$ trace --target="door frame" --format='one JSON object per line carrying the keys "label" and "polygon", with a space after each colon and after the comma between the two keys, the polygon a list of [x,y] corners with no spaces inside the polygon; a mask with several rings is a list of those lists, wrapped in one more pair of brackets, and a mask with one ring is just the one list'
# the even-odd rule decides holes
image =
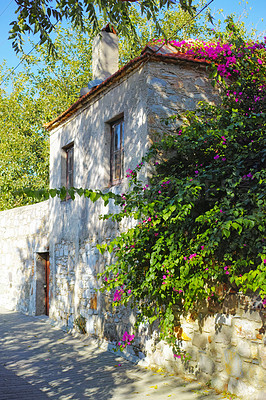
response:
{"label": "door frame", "polygon": [[[44,297],[45,303],[45,315],[49,316],[49,308],[50,304],[49,300],[50,284],[49,285],[50,277],[50,266],[49,251],[45,250],[47,251],[36,251],[36,257],[37,255],[40,257],[45,261],[44,267],[45,269],[45,281],[44,285],[45,293],[45,299]],[[37,267],[38,269],[37,263],[35,260],[35,269],[37,274]],[[38,296],[37,289],[36,287],[36,296]],[[35,305],[37,300],[35,297]]]}

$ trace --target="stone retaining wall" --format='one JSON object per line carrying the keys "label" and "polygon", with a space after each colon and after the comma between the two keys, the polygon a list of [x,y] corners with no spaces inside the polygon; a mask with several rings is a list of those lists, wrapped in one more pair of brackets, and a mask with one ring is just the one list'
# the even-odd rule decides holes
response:
{"label": "stone retaining wall", "polygon": [[48,200],[37,204],[26,206],[0,212],[0,277],[0,305],[10,309],[16,309],[26,313],[34,313],[36,305],[36,295],[35,291],[36,281],[35,260],[36,252],[47,252],[48,248]]}
{"label": "stone retaining wall", "polygon": [[179,374],[202,380],[209,383],[220,391],[227,391],[241,396],[247,400],[266,399],[265,379],[266,367],[266,346],[265,327],[266,311],[260,298],[241,295],[230,295],[226,301],[224,307],[214,313],[205,310],[198,321],[194,321],[191,317],[181,319],[181,327],[176,329],[177,336],[180,342],[181,350],[185,351],[189,357],[188,361],[173,357],[173,352],[165,343],[156,341],[156,331],[152,339],[145,340],[143,344],[146,357],[141,363],[142,365],[161,366],[170,371],[172,370]]}

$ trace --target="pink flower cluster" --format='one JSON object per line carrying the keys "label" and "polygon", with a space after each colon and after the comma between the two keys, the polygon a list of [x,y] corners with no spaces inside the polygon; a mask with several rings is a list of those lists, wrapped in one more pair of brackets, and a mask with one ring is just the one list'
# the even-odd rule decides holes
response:
{"label": "pink flower cluster", "polygon": [[124,334],[123,333],[122,341],[125,343],[123,344],[120,342],[118,342],[118,346],[122,346],[124,348],[127,346],[125,345],[130,345],[133,340],[134,340],[135,336],[134,334],[132,335],[130,335],[126,330]]}
{"label": "pink flower cluster", "polygon": [[169,275],[165,276],[167,275],[163,275],[163,277],[164,281],[162,283],[163,285],[168,283],[165,281],[168,277],[172,277],[174,276],[170,274],[169,270],[167,270],[167,274]]}
{"label": "pink flower cluster", "polygon": [[152,218],[151,220],[151,217],[148,217],[146,221],[144,218],[143,223],[150,222],[151,222]]}
{"label": "pink flower cluster", "polygon": [[[217,64],[217,70],[220,76],[227,78],[231,77],[231,73],[239,74],[239,70],[238,70],[233,67],[237,64],[237,59],[241,58],[245,56],[247,52],[254,57],[254,52],[261,49],[265,49],[265,43],[246,43],[245,45],[241,45],[237,50],[233,50],[232,44],[227,43],[223,44],[219,41],[216,43],[209,43],[198,40],[191,39],[187,40],[177,41],[175,40],[169,41],[169,44],[176,48],[179,52],[184,53],[190,56],[195,58],[213,61]],[[263,64],[263,60],[257,57],[257,62],[259,66]],[[166,42],[160,39],[158,41],[154,40],[155,43],[163,44]],[[235,51],[235,54],[232,52]]]}
{"label": "pink flower cluster", "polygon": [[226,144],[226,140],[225,136],[221,136],[222,141],[223,140],[222,144],[225,145]]}
{"label": "pink flower cluster", "polygon": [[124,292],[123,289],[117,289],[114,294],[113,302],[115,302],[120,301]]}
{"label": "pink flower cluster", "polygon": [[184,290],[180,289],[173,288],[173,291],[178,292],[180,294],[183,292],[183,291]]}
{"label": "pink flower cluster", "polygon": [[162,182],[161,186],[164,187],[167,185],[171,183],[169,179],[168,181]]}
{"label": "pink flower cluster", "polygon": [[198,254],[194,253],[192,254],[187,258],[188,257],[183,257],[185,261],[186,260],[188,259],[188,263],[189,261],[190,260],[197,256],[197,255]]}
{"label": "pink flower cluster", "polygon": [[[126,170],[127,174],[126,177],[129,178],[136,177],[137,174],[136,170],[131,170],[130,168]],[[138,170],[142,169],[140,168],[145,164],[142,162],[139,164],[137,164],[136,169]]]}
{"label": "pink flower cluster", "polygon": [[196,58],[211,60],[219,63],[217,70],[220,75],[224,77],[229,78],[232,74],[227,70],[237,62],[236,57],[232,53],[232,45],[227,43],[221,45],[221,42],[213,43],[207,43],[202,41],[196,40],[184,40],[179,42],[174,40],[169,42],[173,46],[177,48],[180,51]]}
{"label": "pink flower cluster", "polygon": [[[133,334],[134,335],[129,335],[126,330],[125,333],[123,335],[122,340],[127,342],[130,342],[134,340],[135,335]],[[127,343],[129,344],[131,343]]]}
{"label": "pink flower cluster", "polygon": [[230,273],[228,270],[229,267],[230,269],[230,266],[226,266],[224,267],[225,273],[225,274],[229,275]]}
{"label": "pink flower cluster", "polygon": [[251,173],[247,173],[249,174],[243,176],[242,179],[243,180],[247,180],[245,179],[251,178],[252,180],[253,176]]}
{"label": "pink flower cluster", "polygon": [[232,53],[232,45],[228,44],[222,44],[218,41],[217,43],[208,43],[198,40],[193,40],[189,39],[191,40],[187,40],[179,41],[173,40],[168,43],[177,48],[182,52],[186,52],[188,54],[193,56],[197,56],[205,59],[206,58],[216,61],[219,57],[224,56],[229,56],[227,57],[233,60],[234,56],[231,57]]}
{"label": "pink flower cluster", "polygon": [[134,172],[130,169],[128,169],[126,170],[127,174],[126,177],[129,178],[133,176],[134,176]]}

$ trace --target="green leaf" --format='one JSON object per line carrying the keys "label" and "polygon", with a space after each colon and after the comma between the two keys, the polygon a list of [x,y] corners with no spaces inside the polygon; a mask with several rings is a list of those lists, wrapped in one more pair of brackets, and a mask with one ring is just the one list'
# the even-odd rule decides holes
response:
{"label": "green leaf", "polygon": [[67,192],[65,187],[62,187],[59,192],[60,194],[59,195],[61,200],[64,200],[66,198]]}
{"label": "green leaf", "polygon": [[102,196],[98,193],[96,192],[92,192],[91,190],[90,195],[90,197],[89,195],[91,201],[95,202]]}
{"label": "green leaf", "polygon": [[50,189],[49,192],[50,195],[53,199],[57,194],[57,189]]}

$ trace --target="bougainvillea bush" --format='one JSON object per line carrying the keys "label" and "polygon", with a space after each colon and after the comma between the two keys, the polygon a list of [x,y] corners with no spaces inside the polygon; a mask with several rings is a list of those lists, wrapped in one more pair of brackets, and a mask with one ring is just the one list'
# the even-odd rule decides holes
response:
{"label": "bougainvillea bush", "polygon": [[[190,42],[174,43],[182,50],[198,58],[207,58],[211,60],[211,77],[221,88],[222,105],[216,106],[201,103],[196,112],[189,112],[182,116],[175,116],[164,122],[170,125],[173,121],[173,132],[156,141],[147,155],[134,170],[128,170],[129,190],[115,201],[121,205],[121,213],[102,217],[119,221],[124,218],[134,218],[137,225],[115,238],[111,243],[99,246],[102,253],[106,250],[114,253],[116,261],[101,274],[104,290],[114,290],[113,305],[128,304],[140,310],[137,314],[138,322],[159,322],[161,337],[172,343],[174,348],[176,342],[175,331],[179,324],[180,316],[190,313],[196,318],[202,307],[221,303],[227,292],[251,292],[260,295],[264,306],[266,293],[265,182],[266,174],[265,167],[266,157],[265,142],[266,112],[265,43],[245,42],[238,34],[237,28],[229,21],[226,34],[213,44]],[[148,183],[139,181],[137,174],[146,162],[152,163],[155,173]],[[133,340],[132,335],[129,341],[125,340],[122,347]],[[176,129],[177,120],[181,125]]]}

